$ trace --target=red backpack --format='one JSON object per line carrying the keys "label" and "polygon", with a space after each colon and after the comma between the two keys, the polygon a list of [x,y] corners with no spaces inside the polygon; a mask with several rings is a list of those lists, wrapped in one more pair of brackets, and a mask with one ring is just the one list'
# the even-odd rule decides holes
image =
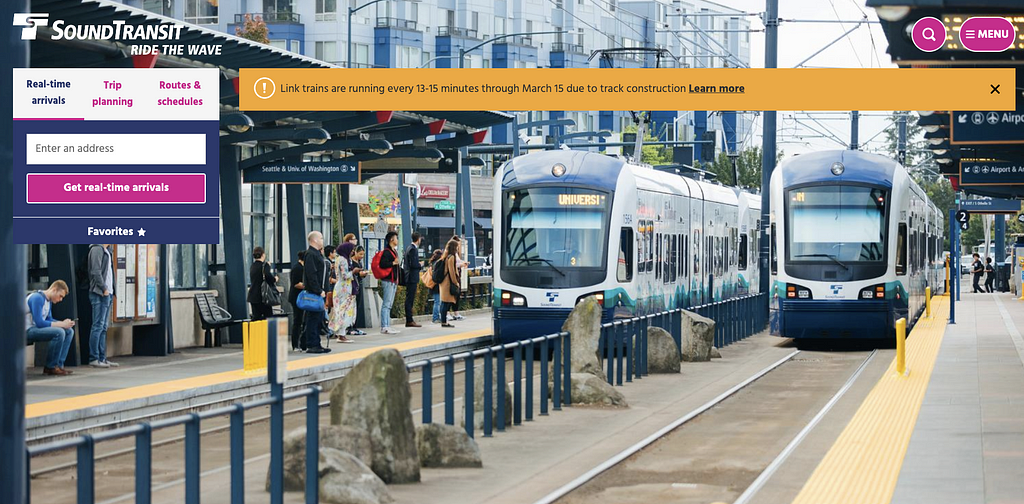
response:
{"label": "red backpack", "polygon": [[384,269],[380,267],[380,262],[383,252],[383,250],[376,252],[371,261],[371,270],[373,275],[376,279],[381,280],[389,278],[392,272],[393,268]]}

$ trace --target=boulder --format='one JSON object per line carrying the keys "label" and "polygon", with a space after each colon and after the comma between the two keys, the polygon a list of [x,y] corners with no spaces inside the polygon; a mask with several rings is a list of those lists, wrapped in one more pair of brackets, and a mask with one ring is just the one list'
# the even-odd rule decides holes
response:
{"label": "boulder", "polygon": [[482,462],[479,448],[475,441],[466,433],[465,429],[451,425],[433,423],[417,427],[416,434],[417,449],[420,457],[421,467],[475,468],[482,467]]}
{"label": "boulder", "polygon": [[416,450],[415,432],[411,412],[409,378],[404,362],[397,350],[388,348],[376,351],[358,363],[330,393],[331,424],[350,427],[368,434],[372,453],[371,469],[386,483],[399,483],[418,482],[420,478],[419,456]]}
{"label": "boulder", "polygon": [[628,405],[623,395],[601,378],[587,373],[572,373],[571,378],[571,395],[573,405],[590,405],[607,406],[625,409]]}
{"label": "boulder", "polygon": [[[483,368],[479,367],[474,374],[474,430],[483,430],[484,414],[484,375]],[[498,424],[498,391],[497,372],[495,370],[492,376],[492,399],[491,401],[492,411],[491,415],[492,427],[496,428]],[[511,426],[513,417],[512,402],[512,391],[506,380],[504,386],[505,390],[504,405],[505,426]],[[461,426],[465,428],[465,404],[463,404],[459,420]],[[510,378],[506,375],[506,379]]]}
{"label": "boulder", "polygon": [[680,351],[674,339],[669,332],[661,328],[653,326],[648,328],[647,335],[648,340],[647,344],[648,348],[648,372],[653,374],[666,373],[680,373]]}
{"label": "boulder", "polygon": [[714,343],[714,337],[715,321],[690,311],[682,310],[682,340],[681,357],[683,361],[694,362],[701,362],[710,360],[710,353]]}
{"label": "boulder", "polygon": [[319,496],[320,502],[336,504],[385,504],[394,502],[385,484],[373,471],[354,456],[346,452],[330,448],[322,448],[320,452],[319,469]]}
{"label": "boulder", "polygon": [[[346,452],[353,455],[366,465],[372,463],[372,452],[368,433],[348,427],[340,426],[326,426],[319,429],[319,449],[330,448]],[[284,491],[304,491],[305,487],[306,463],[306,429],[303,427],[288,433],[283,440],[284,450]],[[268,474],[265,486],[266,490],[270,490],[269,465]]]}
{"label": "boulder", "polygon": [[710,353],[710,358],[715,359],[723,358],[720,352],[717,348],[718,347],[712,347]]}
{"label": "boulder", "polygon": [[602,376],[602,369],[599,351],[600,329],[602,314],[601,305],[594,296],[589,296],[578,303],[573,309],[562,327],[562,331],[570,332],[571,358],[571,369],[573,373],[589,373],[596,376]]}

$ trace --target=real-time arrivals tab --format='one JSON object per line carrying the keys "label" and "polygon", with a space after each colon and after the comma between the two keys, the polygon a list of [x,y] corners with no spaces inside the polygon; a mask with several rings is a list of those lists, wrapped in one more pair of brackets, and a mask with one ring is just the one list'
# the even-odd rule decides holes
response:
{"label": "real-time arrivals tab", "polygon": [[15,69],[13,86],[14,134],[14,231],[16,243],[91,243],[115,241],[119,243],[217,243],[219,239],[219,72],[215,69]]}

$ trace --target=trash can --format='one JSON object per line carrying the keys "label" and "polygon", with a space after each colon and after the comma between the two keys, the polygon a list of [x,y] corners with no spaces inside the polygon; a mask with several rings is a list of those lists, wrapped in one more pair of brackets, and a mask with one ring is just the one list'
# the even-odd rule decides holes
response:
{"label": "trash can", "polygon": [[1008,264],[997,264],[996,290],[1000,292],[1009,292],[1010,267]]}

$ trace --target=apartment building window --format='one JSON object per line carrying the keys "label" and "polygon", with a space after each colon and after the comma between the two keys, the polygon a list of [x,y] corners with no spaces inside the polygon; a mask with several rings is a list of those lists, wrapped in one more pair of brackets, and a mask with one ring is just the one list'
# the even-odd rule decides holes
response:
{"label": "apartment building window", "polygon": [[422,67],[427,65],[431,58],[431,53],[425,51],[421,53],[421,61],[419,66]]}
{"label": "apartment building window", "polygon": [[611,12],[615,12],[617,5],[617,0],[610,0],[608,1],[609,11]]}
{"label": "apartment building window", "polygon": [[471,29],[475,32],[479,32],[479,12],[473,11],[471,14]]}
{"label": "apartment building window", "polygon": [[397,59],[395,67],[398,68],[416,68],[422,65],[421,49],[409,46],[397,46]]}
{"label": "apartment building window", "polygon": [[298,40],[290,40],[289,43],[289,50],[294,53],[299,54],[301,53],[301,42]]}
{"label": "apartment building window", "polygon": [[353,55],[354,62],[358,65],[369,65],[370,53],[368,45],[364,44],[353,44]]}
{"label": "apartment building window", "polygon": [[184,21],[196,24],[217,24],[219,21],[219,9],[217,0],[185,0],[185,8]]}
{"label": "apartment building window", "polygon": [[446,16],[446,26],[449,28],[455,28],[456,22],[455,11],[451,10],[445,10]]}
{"label": "apartment building window", "polygon": [[585,46],[584,37],[584,29],[582,28],[578,28],[577,31],[577,44],[582,47]]}
{"label": "apartment building window", "polygon": [[529,20],[526,20],[525,25],[526,27],[524,31],[527,33],[532,33],[533,31],[533,21]]}
{"label": "apartment building window", "polygon": [[495,36],[506,35],[506,19],[502,17],[496,17],[494,21],[494,32]]}
{"label": "apartment building window", "polygon": [[337,62],[337,41],[315,41],[315,58],[327,62]]}
{"label": "apartment building window", "polygon": [[337,17],[337,0],[316,0],[316,15],[315,17],[316,21],[335,21]]}
{"label": "apartment building window", "polygon": [[414,2],[410,2],[407,4],[409,7],[409,11],[408,20],[418,24],[419,18],[419,14],[418,3]]}
{"label": "apartment building window", "polygon": [[491,61],[488,59],[483,59],[482,62],[482,68],[491,68]]}
{"label": "apartment building window", "polygon": [[269,39],[269,45],[276,48],[287,51],[288,49],[288,41],[283,39]]}
{"label": "apartment building window", "polygon": [[142,4],[142,8],[147,11],[167,16],[173,16],[174,12],[173,0],[143,0]]}
{"label": "apartment building window", "polygon": [[560,10],[563,9],[563,0],[554,0],[554,2],[555,8]]}

